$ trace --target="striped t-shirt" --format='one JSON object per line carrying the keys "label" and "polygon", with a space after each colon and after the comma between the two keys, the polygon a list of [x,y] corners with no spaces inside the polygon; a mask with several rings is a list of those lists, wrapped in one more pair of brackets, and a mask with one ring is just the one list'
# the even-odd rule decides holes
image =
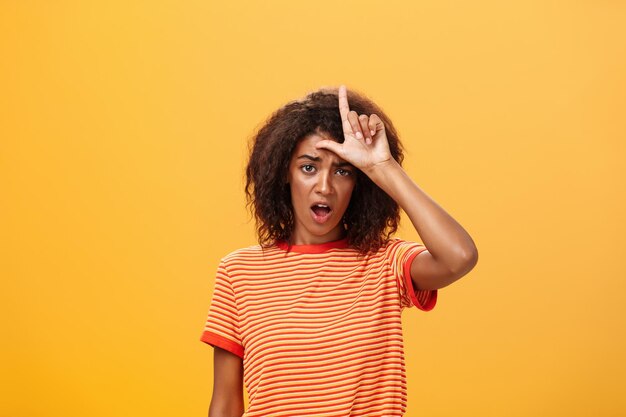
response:
{"label": "striped t-shirt", "polygon": [[358,259],[356,250],[349,247],[346,239],[321,244],[292,246],[289,252],[284,241],[263,250],[258,245],[237,250],[222,258],[219,264],[208,316],[201,339],[205,343],[225,349],[241,357],[243,361],[243,378],[249,401],[248,408],[243,415],[248,417],[265,416],[401,416],[406,412],[407,396],[401,313],[405,307],[415,307],[425,311],[433,310],[437,299],[437,290],[416,291],[410,277],[410,265],[415,256],[427,248],[423,245],[394,238],[373,254]]}

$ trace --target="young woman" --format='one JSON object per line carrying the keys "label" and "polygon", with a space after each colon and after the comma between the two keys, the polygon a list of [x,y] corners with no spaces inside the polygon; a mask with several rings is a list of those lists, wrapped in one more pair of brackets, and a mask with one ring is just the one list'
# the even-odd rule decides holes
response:
{"label": "young woman", "polygon": [[[389,118],[370,100],[343,87],[336,89],[321,89],[276,111],[255,135],[247,169],[246,193],[257,222],[259,245],[237,250],[220,259],[208,317],[200,340],[214,347],[214,386],[209,416],[403,416],[407,403],[401,311],[408,306],[429,312],[436,305],[437,291],[467,274],[477,264],[477,249],[467,231],[414,183],[401,166],[403,155],[398,136]],[[400,218],[400,208],[405,211],[425,244],[392,238]],[[244,412],[243,384],[249,394],[249,408]]]}

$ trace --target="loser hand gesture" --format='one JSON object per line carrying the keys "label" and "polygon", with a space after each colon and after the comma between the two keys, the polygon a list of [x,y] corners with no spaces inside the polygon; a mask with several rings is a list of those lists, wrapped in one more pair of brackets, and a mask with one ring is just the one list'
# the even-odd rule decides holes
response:
{"label": "loser hand gesture", "polygon": [[339,109],[341,117],[344,137],[344,142],[341,144],[332,140],[322,140],[316,144],[316,148],[324,148],[333,152],[362,171],[367,172],[377,165],[391,160],[391,156],[383,122],[376,114],[367,115],[363,114],[359,115],[354,111],[350,111],[349,106],[346,87],[341,85],[338,93]]}

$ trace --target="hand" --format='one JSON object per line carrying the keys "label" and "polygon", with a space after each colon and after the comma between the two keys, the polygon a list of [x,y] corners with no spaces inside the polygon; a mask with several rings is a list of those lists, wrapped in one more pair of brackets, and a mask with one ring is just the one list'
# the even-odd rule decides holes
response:
{"label": "hand", "polygon": [[323,148],[333,152],[362,171],[366,173],[378,165],[392,160],[384,125],[382,121],[376,114],[366,115],[359,115],[354,111],[350,111],[349,106],[346,87],[341,85],[338,93],[339,107],[342,123],[344,138],[344,142],[341,144],[332,140],[323,140],[316,143],[316,148]]}

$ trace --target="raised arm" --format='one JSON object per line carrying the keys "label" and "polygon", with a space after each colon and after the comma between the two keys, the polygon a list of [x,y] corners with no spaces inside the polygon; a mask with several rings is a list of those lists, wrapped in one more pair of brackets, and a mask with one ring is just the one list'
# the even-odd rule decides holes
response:
{"label": "raised arm", "polygon": [[427,249],[414,258],[411,267],[411,277],[413,282],[418,290],[432,290],[444,287],[454,282],[464,276],[475,266],[478,260],[478,252],[473,240],[460,224],[430,197],[415,183],[395,160],[391,160],[372,168],[368,174],[373,181],[396,201],[407,214]]}
{"label": "raised arm", "polygon": [[339,108],[343,126],[344,142],[341,144],[331,140],[319,141],[316,147],[329,149],[358,168],[391,197],[407,214],[427,249],[414,258],[411,268],[411,277],[417,289],[438,289],[449,285],[469,272],[478,261],[478,251],[472,239],[462,226],[420,188],[391,156],[384,124],[376,114],[368,115],[359,115],[349,109],[346,88],[342,85],[339,89]]}

